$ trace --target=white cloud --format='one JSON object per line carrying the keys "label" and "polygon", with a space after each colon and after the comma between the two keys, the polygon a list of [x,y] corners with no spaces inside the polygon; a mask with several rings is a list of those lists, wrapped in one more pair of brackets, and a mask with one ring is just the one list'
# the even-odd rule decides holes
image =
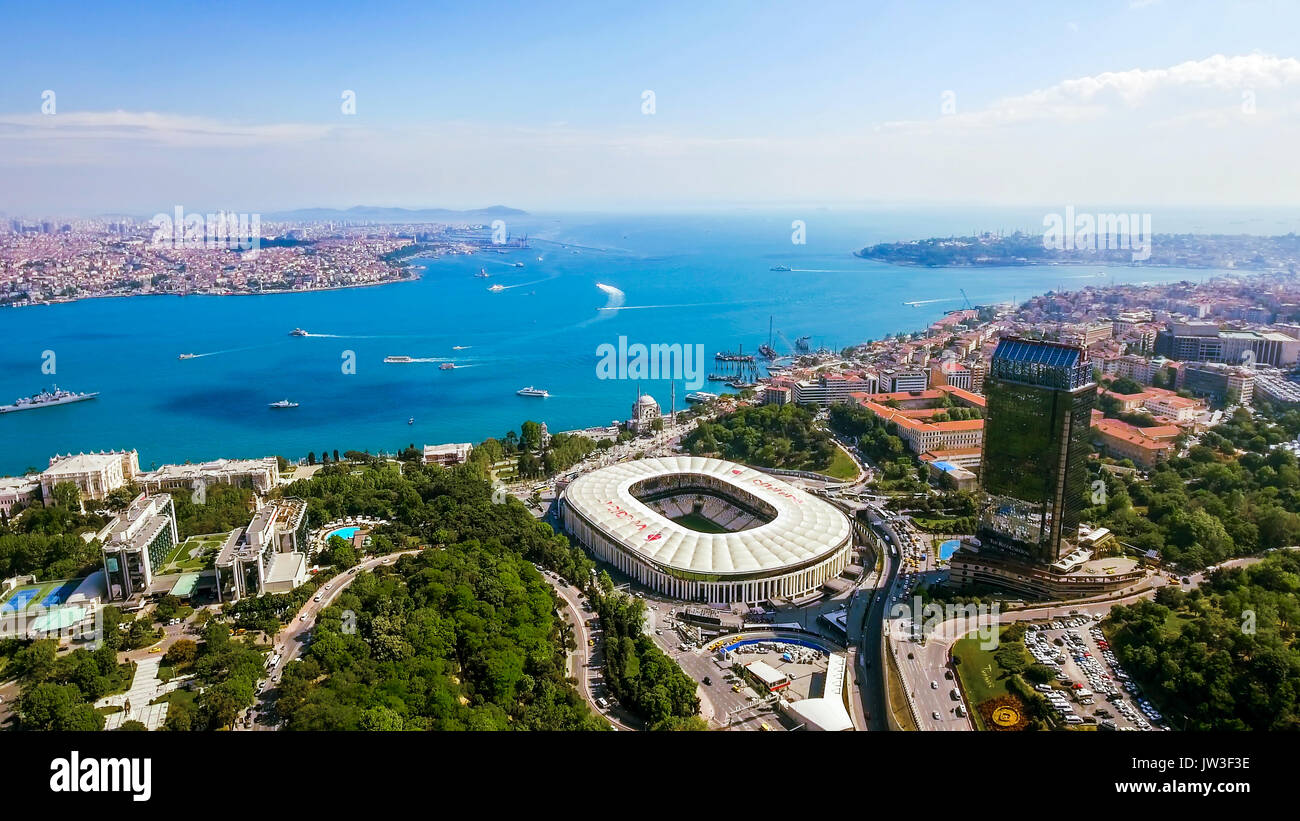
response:
{"label": "white cloud", "polygon": [[1249,89],[1272,89],[1300,85],[1300,60],[1259,54],[1230,57],[1217,55],[1198,61],[1189,61],[1161,69],[1134,69],[1069,79],[1022,95],[1002,98],[985,108],[932,121],[897,121],[884,123],[887,129],[917,130],[996,127],[1037,120],[1073,121],[1098,118],[1114,111],[1133,110],[1170,95],[1189,95],[1211,104],[1223,99],[1222,92]]}

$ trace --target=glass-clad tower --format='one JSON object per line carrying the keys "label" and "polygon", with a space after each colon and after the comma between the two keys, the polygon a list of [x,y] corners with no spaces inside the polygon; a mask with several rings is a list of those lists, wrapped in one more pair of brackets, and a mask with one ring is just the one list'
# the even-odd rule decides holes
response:
{"label": "glass-clad tower", "polygon": [[985,550],[993,549],[1027,561],[1049,565],[1069,551],[1076,538],[1081,512],[1087,501],[1086,461],[1089,454],[1090,413],[1095,403],[1096,388],[1085,349],[1058,343],[1007,337],[999,342],[985,380],[986,413],[978,536]]}

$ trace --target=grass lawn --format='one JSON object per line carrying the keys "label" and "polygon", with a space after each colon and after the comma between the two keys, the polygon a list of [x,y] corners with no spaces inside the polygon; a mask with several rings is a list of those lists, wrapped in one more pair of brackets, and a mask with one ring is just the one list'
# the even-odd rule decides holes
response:
{"label": "grass lawn", "polygon": [[[227,537],[227,533],[190,536],[175,546],[164,562],[158,573],[162,575],[185,572],[196,572],[204,569],[208,566],[207,558],[220,549]],[[190,553],[197,548],[199,552],[197,558],[191,557]]]}
{"label": "grass lawn", "polygon": [[856,478],[858,474],[858,468],[848,454],[837,446],[834,450],[834,457],[829,467],[822,472],[839,479],[850,480]]}
{"label": "grass lawn", "polygon": [[[996,697],[1009,695],[1006,674],[997,662],[994,656],[995,649],[985,650],[980,647],[981,640],[977,637],[968,637],[960,640],[953,646],[953,655],[961,661],[957,666],[963,688],[969,699],[972,707]],[[1030,661],[1029,655],[1025,652],[1026,661]]]}

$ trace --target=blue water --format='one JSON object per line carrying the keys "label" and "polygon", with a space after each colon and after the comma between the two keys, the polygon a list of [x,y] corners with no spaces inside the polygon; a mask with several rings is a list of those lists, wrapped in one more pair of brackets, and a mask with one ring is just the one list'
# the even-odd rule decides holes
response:
{"label": "blue water", "polygon": [[942,560],[948,560],[960,547],[960,540],[949,540],[942,543],[939,548],[939,558]]}
{"label": "blue water", "polygon": [[75,579],[67,582],[49,593],[41,602],[41,606],[46,607],[51,607],[63,604],[67,599],[78,587],[83,579]]}
{"label": "blue water", "polygon": [[39,588],[30,588],[16,591],[0,608],[0,612],[18,612],[24,610],[30,602],[39,592]]}
{"label": "blue water", "polygon": [[350,527],[340,528],[332,531],[327,535],[326,540],[327,541],[334,536],[338,536],[346,540],[351,540],[355,535],[359,528],[354,526],[355,527]]}
{"label": "blue water", "polygon": [[[517,220],[508,229],[531,234],[531,250],[452,257],[428,263],[420,281],[329,292],[244,296],[134,297],[0,311],[0,402],[56,384],[65,389],[102,392],[96,401],[0,416],[0,474],[44,467],[55,452],[136,447],[142,465],[278,454],[296,460],[311,451],[396,450],[411,444],[482,440],[538,419],[555,432],[628,418],[638,385],[596,378],[596,348],[626,335],[630,343],[703,344],[709,370],[714,351],[742,346],[751,352],[768,339],[769,315],[788,341],[804,335],[835,349],[897,331],[919,329],[962,304],[959,286],[978,304],[1095,283],[1203,279],[1208,272],[1120,267],[1055,267],[1028,267],[956,272],[895,267],[856,259],[850,252],[872,242],[1041,224],[1041,213],[896,211],[842,213],[808,208],[806,212],[632,217],[568,215]],[[442,372],[437,363],[383,364],[385,355],[454,359],[460,368]],[[624,290],[626,310],[599,312],[609,299],[597,281]],[[659,380],[638,386],[668,407],[669,383]],[[791,219],[806,220],[807,245],[791,244]],[[548,399],[517,397],[514,392],[528,384],[551,391]],[[283,397],[301,404],[296,410],[270,410],[266,405]],[[55,374],[42,372],[44,351],[54,352]],[[342,367],[348,351],[356,355],[356,374],[346,374]],[[677,405],[684,408],[685,383],[676,383]],[[295,326],[309,330],[313,337],[288,337]],[[778,263],[798,270],[788,274],[768,270]],[[493,275],[486,280],[471,276],[483,266]],[[486,289],[496,282],[511,287],[498,294]],[[913,308],[904,301],[945,300]],[[204,355],[180,362],[187,351]]]}

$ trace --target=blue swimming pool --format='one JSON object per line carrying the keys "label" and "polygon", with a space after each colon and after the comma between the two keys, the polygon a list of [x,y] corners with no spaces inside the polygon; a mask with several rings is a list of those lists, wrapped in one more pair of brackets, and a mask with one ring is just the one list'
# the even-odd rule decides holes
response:
{"label": "blue swimming pool", "polygon": [[948,560],[960,547],[960,541],[955,539],[943,542],[939,548],[939,558],[942,560]]}
{"label": "blue swimming pool", "polygon": [[346,540],[351,540],[355,535],[359,528],[354,526],[337,529],[330,532],[326,537],[327,542],[330,538],[336,535]]}

